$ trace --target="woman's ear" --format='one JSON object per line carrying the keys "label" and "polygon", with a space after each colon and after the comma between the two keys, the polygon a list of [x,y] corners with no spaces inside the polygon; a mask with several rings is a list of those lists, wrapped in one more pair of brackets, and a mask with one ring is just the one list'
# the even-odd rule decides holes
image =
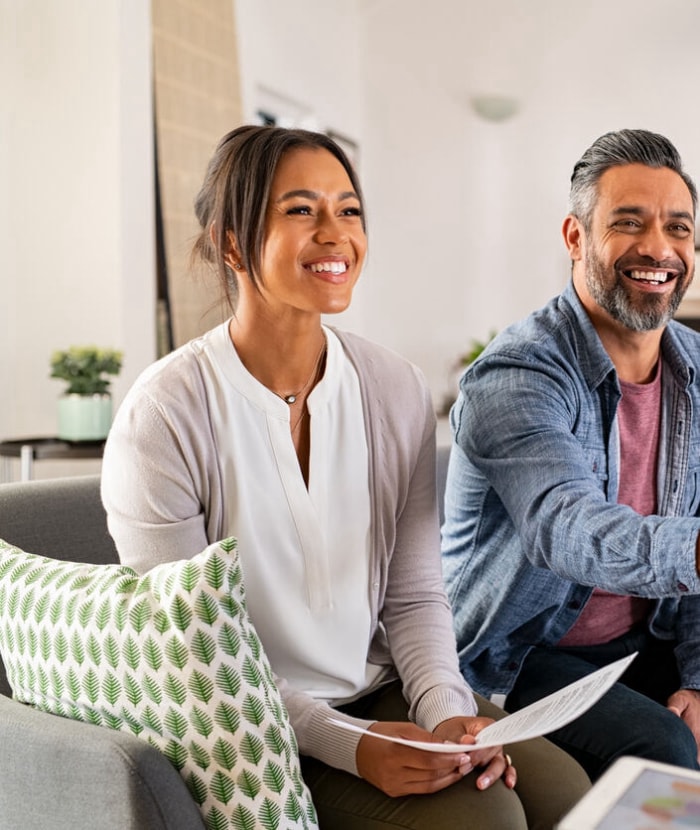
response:
{"label": "woman's ear", "polygon": [[565,217],[562,229],[564,239],[571,261],[577,261],[583,259],[583,249],[585,238],[585,233],[580,221],[576,216],[570,214]]}
{"label": "woman's ear", "polygon": [[[243,271],[244,269],[233,232],[229,230],[226,233],[226,238],[227,244],[223,253],[223,258],[226,265],[238,272]],[[215,222],[212,222],[209,233],[211,242],[214,248],[218,250],[218,230]]]}
{"label": "woman's ear", "polygon": [[228,265],[238,272],[245,271],[235,237],[232,231],[226,231],[226,237],[228,244],[225,259]]}

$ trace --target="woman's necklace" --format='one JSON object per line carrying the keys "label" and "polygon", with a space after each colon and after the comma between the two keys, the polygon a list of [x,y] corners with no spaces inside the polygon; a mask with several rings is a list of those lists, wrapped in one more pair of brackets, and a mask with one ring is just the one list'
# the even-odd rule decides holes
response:
{"label": "woman's necklace", "polygon": [[302,422],[305,416],[308,411],[306,407],[304,406],[301,411],[295,424],[291,428],[291,435],[294,436]]}
{"label": "woman's necklace", "polygon": [[276,390],[271,390],[276,395],[286,402],[290,406],[295,403],[298,397],[306,391],[316,376],[324,354],[326,349],[325,340],[316,360],[311,374],[305,383],[297,392],[285,395],[275,391]]}

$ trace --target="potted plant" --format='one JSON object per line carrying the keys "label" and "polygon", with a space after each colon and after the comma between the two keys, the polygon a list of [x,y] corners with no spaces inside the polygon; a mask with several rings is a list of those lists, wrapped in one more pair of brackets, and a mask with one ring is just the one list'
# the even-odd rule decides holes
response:
{"label": "potted plant", "polygon": [[467,351],[459,355],[450,368],[450,390],[444,397],[438,412],[438,415],[445,417],[449,415],[450,410],[456,399],[453,387],[457,386],[460,378],[465,369],[475,361],[484,350],[488,344],[495,336],[497,332],[493,329],[489,334],[486,340],[472,339],[470,346]]}
{"label": "potted plant", "polygon": [[58,416],[58,438],[71,441],[95,441],[104,439],[108,434],[112,418],[112,404],[109,375],[118,375],[122,365],[122,353],[116,350],[99,348],[94,346],[72,346],[66,350],[58,350],[53,353],[50,362],[51,372],[50,377],[60,379],[68,383],[64,395],[59,399]]}

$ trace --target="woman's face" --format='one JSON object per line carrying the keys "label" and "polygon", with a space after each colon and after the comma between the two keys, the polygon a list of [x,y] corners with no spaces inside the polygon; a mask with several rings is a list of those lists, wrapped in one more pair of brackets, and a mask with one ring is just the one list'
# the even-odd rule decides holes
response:
{"label": "woman's face", "polygon": [[362,269],[367,243],[362,224],[362,211],[359,199],[343,166],[332,154],[323,149],[300,148],[288,152],[281,160],[274,177],[266,213],[265,239],[260,266],[262,293],[268,303],[300,311],[325,314],[341,312],[349,305],[353,289]]}

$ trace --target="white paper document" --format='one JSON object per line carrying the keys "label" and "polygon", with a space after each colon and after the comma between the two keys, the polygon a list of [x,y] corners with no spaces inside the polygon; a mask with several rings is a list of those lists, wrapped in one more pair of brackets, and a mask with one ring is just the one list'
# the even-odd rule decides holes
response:
{"label": "white paper document", "polygon": [[433,752],[460,752],[514,743],[547,734],[571,722],[588,709],[616,682],[636,656],[636,652],[606,666],[498,721],[483,729],[475,738],[475,744],[439,743],[415,741],[379,734],[336,719],[333,723],[351,731],[370,734],[375,737]]}

